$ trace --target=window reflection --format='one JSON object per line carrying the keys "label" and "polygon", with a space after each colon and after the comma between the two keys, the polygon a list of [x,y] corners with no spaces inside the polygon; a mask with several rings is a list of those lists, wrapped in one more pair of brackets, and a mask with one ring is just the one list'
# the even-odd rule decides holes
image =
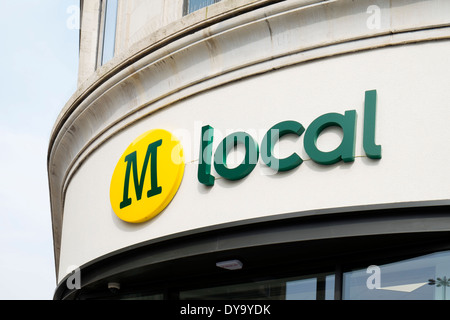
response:
{"label": "window reflection", "polygon": [[117,18],[117,14],[118,0],[106,0],[104,23],[103,41],[102,52],[101,64],[103,65],[108,61],[113,58],[115,50],[116,23]]}
{"label": "window reflection", "polygon": [[[125,292],[115,297],[119,299],[138,299],[153,300],[168,299],[172,297],[177,297],[181,300],[334,300],[336,294],[338,299],[352,300],[450,300],[450,251],[446,251],[381,265],[372,265],[364,268],[354,269],[341,273],[339,265],[336,270],[325,273],[309,274],[300,273],[280,278],[271,277],[269,268],[264,280],[255,280],[248,277],[247,282],[228,284],[224,281],[213,286],[200,280],[198,288],[186,290],[171,288],[164,293],[158,292],[158,288],[142,286],[143,291],[138,290]],[[184,285],[181,280],[180,285]]]}
{"label": "window reflection", "polygon": [[211,5],[215,3],[220,2],[220,0],[185,0],[185,6],[184,15],[191,13],[200,9],[207,6]]}
{"label": "window reflection", "polygon": [[377,299],[390,300],[439,300],[448,299],[450,294],[448,291],[448,279],[450,275],[450,256],[449,252],[442,252],[379,266],[379,280],[380,284],[378,288],[374,288],[368,281],[371,275],[367,273],[367,269],[354,270],[344,273],[343,282],[343,298],[350,300],[373,300]]}
{"label": "window reflection", "polygon": [[316,300],[316,296],[317,280],[316,278],[311,278],[307,279],[297,280],[286,282],[286,300]]}
{"label": "window reflection", "polygon": [[323,274],[316,277],[290,281],[286,282],[286,300],[333,300],[335,287],[334,288],[335,278],[335,274],[327,275]]}

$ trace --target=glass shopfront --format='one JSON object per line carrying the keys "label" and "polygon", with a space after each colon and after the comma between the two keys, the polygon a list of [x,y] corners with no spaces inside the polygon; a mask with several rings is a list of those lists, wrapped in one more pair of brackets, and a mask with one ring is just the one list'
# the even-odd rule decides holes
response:
{"label": "glass shopfront", "polygon": [[[252,281],[201,287],[202,288],[173,290],[171,297],[180,300],[333,300],[337,299],[350,300],[450,300],[450,251],[444,251],[379,265],[371,265],[364,268],[358,268],[324,273],[294,276],[283,278],[272,278],[268,277],[264,280]],[[161,292],[138,293],[134,292],[115,297],[121,299],[141,299],[160,300],[169,298]]]}
{"label": "glass shopfront", "polygon": [[350,300],[445,300],[450,299],[450,292],[447,292],[450,282],[450,252],[446,251],[378,266],[373,266],[370,268],[352,270],[344,273],[343,278],[343,299]]}
{"label": "glass shopfront", "polygon": [[180,300],[187,300],[257,300],[315,300],[319,299],[334,300],[334,274],[321,274],[314,275],[277,279],[232,285],[227,285],[202,289],[183,291],[180,292]]}

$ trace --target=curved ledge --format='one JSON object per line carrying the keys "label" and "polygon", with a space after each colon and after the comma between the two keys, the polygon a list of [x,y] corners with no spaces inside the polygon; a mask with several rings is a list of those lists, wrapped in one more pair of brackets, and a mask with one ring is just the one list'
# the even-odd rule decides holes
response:
{"label": "curved ledge", "polygon": [[[104,65],[99,67],[89,78],[83,81],[72,96],[58,116],[51,133],[50,145],[60,129],[62,123],[71,115],[73,111],[83,99],[97,89],[101,83],[108,79],[115,74],[123,70],[146,55],[159,49],[185,36],[212,25],[240,14],[279,2],[284,0],[235,0],[231,4],[227,1],[220,2],[211,6],[203,8],[180,19],[158,30],[142,40],[138,41],[129,49],[124,52],[119,53]],[[319,0],[300,0],[305,4],[316,2]]]}
{"label": "curved ledge", "polygon": [[[386,7],[381,8],[389,18],[376,29],[369,29],[366,24],[369,1],[317,1],[293,0],[274,4],[269,7],[258,8],[269,2],[261,1],[236,11],[232,10],[176,32],[157,41],[152,37],[131,50],[135,53],[115,59],[79,89],[68,103],[59,117],[52,132],[48,155],[48,167],[56,261],[58,261],[64,202],[64,194],[71,177],[93,151],[115,134],[142,118],[154,112],[197,93],[237,80],[287,66],[331,56],[395,45],[450,38],[450,19],[441,13],[449,6],[449,2],[433,1],[441,10],[432,9],[417,11],[421,4],[413,0],[411,7],[386,0]],[[419,12],[423,18],[418,25],[414,15],[408,18],[408,11]]]}

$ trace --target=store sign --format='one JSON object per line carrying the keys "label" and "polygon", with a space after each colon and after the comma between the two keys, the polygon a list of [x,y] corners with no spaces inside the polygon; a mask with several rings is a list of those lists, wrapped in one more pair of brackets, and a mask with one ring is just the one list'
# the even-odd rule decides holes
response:
{"label": "store sign", "polygon": [[170,202],[176,193],[181,183],[185,167],[182,147],[180,141],[169,132],[161,129],[155,129],[143,134],[130,144],[118,162],[114,170],[110,186],[110,201],[113,210],[118,217],[126,222],[135,223],[144,222],[158,215]]}
{"label": "store sign", "polygon": [[[297,121],[289,120],[278,123],[267,131],[260,145],[246,132],[235,132],[224,138],[213,153],[214,128],[208,125],[202,128],[198,174],[198,182],[208,186],[214,186],[215,177],[211,174],[212,164],[218,175],[229,180],[240,180],[252,172],[260,158],[264,164],[276,171],[288,171],[297,167],[304,161],[296,152],[285,158],[277,158],[274,154],[274,146],[284,135],[304,136],[304,149],[313,161],[323,165],[330,165],[340,161],[347,162],[354,161],[356,122],[357,112],[350,109],[343,114],[335,113],[328,113],[318,117],[306,129]],[[110,198],[112,209],[119,218],[127,222],[134,223],[144,222],[156,216],[168,205],[175,195],[182,181],[185,166],[182,146],[179,140],[168,131],[160,129],[155,129],[143,134],[129,145],[115,167],[110,186]],[[369,158],[381,159],[381,146],[375,144],[376,100],[376,90],[366,92],[365,97],[363,141],[364,151]],[[340,145],[332,151],[321,151],[317,146],[317,139],[324,129],[334,126],[341,128],[344,133]],[[227,156],[239,143],[245,146],[245,157],[237,167],[228,167]]]}
{"label": "store sign", "polygon": [[[215,177],[211,173],[212,162],[216,172],[222,177],[229,180],[240,180],[252,172],[256,165],[260,156],[264,164],[276,171],[288,171],[300,165],[304,161],[298,154],[293,153],[288,157],[280,159],[273,154],[273,149],[278,140],[289,133],[300,137],[304,132],[304,149],[314,162],[324,165],[330,165],[340,161],[347,162],[354,161],[356,125],[356,118],[357,114],[355,110],[348,110],[344,114],[332,113],[324,114],[313,121],[306,130],[300,122],[289,120],[278,123],[268,130],[263,139],[260,146],[247,132],[236,132],[229,135],[222,140],[213,155],[214,128],[208,125],[202,128],[201,144],[198,169],[198,182],[208,186],[214,186]],[[365,93],[363,144],[364,150],[367,156],[372,159],[381,159],[381,146],[375,144],[376,102],[376,89]],[[317,146],[317,140],[323,130],[332,126],[340,127],[344,133],[341,143],[336,149],[326,152],[320,150]],[[241,164],[236,167],[230,168],[227,164],[227,156],[237,144],[245,145],[245,156]]]}

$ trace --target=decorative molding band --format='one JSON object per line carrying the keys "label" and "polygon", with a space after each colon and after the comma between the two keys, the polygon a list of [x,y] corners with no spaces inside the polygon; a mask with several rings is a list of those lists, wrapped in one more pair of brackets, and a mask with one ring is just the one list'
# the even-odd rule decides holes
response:
{"label": "decorative molding band", "polygon": [[[335,243],[341,239],[346,239],[377,236],[386,236],[398,234],[409,235],[416,233],[421,235],[432,234],[448,234],[449,230],[446,226],[448,219],[449,201],[436,201],[432,202],[412,202],[386,206],[387,205],[359,206],[321,210],[310,212],[282,214],[276,217],[267,217],[229,223],[202,228],[151,240],[116,250],[80,266],[80,271],[83,276],[81,283],[81,289],[103,281],[120,273],[123,277],[128,273],[136,274],[138,269],[144,269],[148,271],[149,266],[169,261],[173,259],[178,259],[245,248],[263,248],[269,245],[293,244],[303,242],[322,240],[329,240]],[[69,290],[66,285],[71,273],[60,280],[56,289],[54,299],[70,299],[78,292],[74,289]],[[337,213],[346,213],[345,223],[338,224],[331,233],[327,216]],[[415,253],[420,252],[419,248],[415,248]],[[361,213],[366,219],[360,219]],[[386,223],[391,227],[386,229]]]}

